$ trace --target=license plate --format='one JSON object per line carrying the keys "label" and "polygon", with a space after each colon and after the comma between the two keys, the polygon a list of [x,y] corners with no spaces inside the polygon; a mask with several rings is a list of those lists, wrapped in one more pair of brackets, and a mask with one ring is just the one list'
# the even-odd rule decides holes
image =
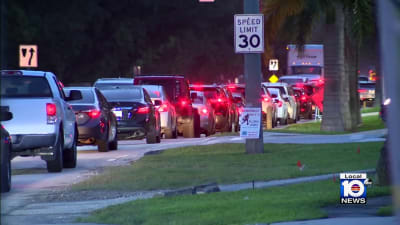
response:
{"label": "license plate", "polygon": [[118,109],[114,109],[113,112],[115,116],[120,118],[121,116],[122,118],[122,110]]}

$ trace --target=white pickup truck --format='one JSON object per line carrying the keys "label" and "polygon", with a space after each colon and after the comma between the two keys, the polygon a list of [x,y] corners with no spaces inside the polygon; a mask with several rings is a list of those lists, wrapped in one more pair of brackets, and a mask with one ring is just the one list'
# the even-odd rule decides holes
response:
{"label": "white pickup truck", "polygon": [[65,96],[62,88],[62,84],[53,73],[40,71],[14,70],[3,70],[1,73],[1,108],[9,111],[13,113],[13,119],[1,123],[9,131],[12,141],[12,157],[21,156],[39,156],[46,161],[48,172],[61,172],[63,168],[75,168],[77,159],[77,140],[78,134],[76,121],[74,112],[68,101],[81,99],[82,95],[80,91],[71,92],[69,97]]}

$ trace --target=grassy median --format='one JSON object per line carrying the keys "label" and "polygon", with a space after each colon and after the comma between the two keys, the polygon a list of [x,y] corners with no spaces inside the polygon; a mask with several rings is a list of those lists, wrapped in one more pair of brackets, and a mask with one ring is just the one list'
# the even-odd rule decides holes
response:
{"label": "grassy median", "polygon": [[[285,128],[281,129],[275,129],[271,131],[276,132],[298,133],[314,134],[339,134],[352,133],[350,132],[338,132],[322,131],[320,130],[321,126],[321,122],[319,120],[318,122],[314,122],[299,124],[293,124]],[[381,119],[377,116],[376,115],[374,116],[368,116],[362,117],[362,121],[363,121],[362,125],[358,128],[358,131],[365,131],[372,130],[381,129],[385,128],[385,126]]]}
{"label": "grassy median", "polygon": [[[162,197],[145,200],[140,200],[110,207],[97,211],[87,218],[79,220],[82,222],[90,222],[116,224],[150,225],[167,224],[181,225],[194,224],[202,225],[229,224],[245,224],[270,223],[274,222],[311,219],[326,217],[326,213],[320,208],[329,205],[339,203],[339,198],[340,186],[338,181],[334,182],[330,180],[310,183],[305,183],[281,187],[276,187],[258,190],[248,190],[236,192],[218,193],[203,195],[171,197]],[[389,195],[391,190],[387,187],[373,187],[367,189],[367,197],[383,195]]]}
{"label": "grassy median", "polygon": [[[374,142],[370,143],[328,144],[264,144],[265,154],[246,155],[244,144],[219,144],[215,145],[186,147],[168,150],[156,155],[148,155],[128,166],[108,168],[101,174],[94,176],[83,182],[74,185],[72,190],[91,190],[95,189],[110,190],[124,190],[129,191],[163,189],[172,189],[213,182],[221,184],[248,182],[254,180],[258,181],[298,177],[346,171],[375,168],[382,142]],[[297,166],[298,160],[306,168],[301,171]]]}

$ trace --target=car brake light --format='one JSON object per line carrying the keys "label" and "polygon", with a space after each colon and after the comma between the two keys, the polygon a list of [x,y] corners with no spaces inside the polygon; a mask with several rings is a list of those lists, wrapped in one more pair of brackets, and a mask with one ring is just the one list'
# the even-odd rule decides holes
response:
{"label": "car brake light", "polygon": [[270,101],[269,97],[266,95],[262,95],[263,101],[268,102]]}
{"label": "car brake light", "polygon": [[244,111],[243,107],[239,107],[241,108],[238,108],[238,112],[239,114],[243,113],[243,109]]}
{"label": "car brake light", "polygon": [[222,103],[221,102],[223,101],[222,98],[218,98],[217,101],[218,102]]}
{"label": "car brake light", "polygon": [[306,96],[302,96],[301,99],[302,101],[306,101]]}
{"label": "car brake light", "polygon": [[283,104],[282,101],[278,100],[277,103],[278,107],[282,107]]}
{"label": "car brake light", "polygon": [[56,107],[57,106],[53,103],[47,103],[46,106],[46,110],[47,116],[55,116],[56,114],[56,110],[57,112]]}
{"label": "car brake light", "polygon": [[89,117],[93,118],[97,118],[101,115],[101,111],[94,109],[95,110],[91,110],[88,112],[86,113],[90,116]]}
{"label": "car brake light", "polygon": [[146,106],[147,107],[142,107],[138,108],[137,113],[142,114],[146,114],[150,112],[150,108]]}
{"label": "car brake light", "polygon": [[203,114],[208,114],[208,110],[206,108],[202,108],[200,112]]}
{"label": "car brake light", "polygon": [[161,105],[158,109],[159,112],[167,112],[168,110],[168,105],[164,103],[164,104]]}
{"label": "car brake light", "polygon": [[358,92],[360,93],[364,93],[368,91],[364,89],[363,89],[359,89]]}

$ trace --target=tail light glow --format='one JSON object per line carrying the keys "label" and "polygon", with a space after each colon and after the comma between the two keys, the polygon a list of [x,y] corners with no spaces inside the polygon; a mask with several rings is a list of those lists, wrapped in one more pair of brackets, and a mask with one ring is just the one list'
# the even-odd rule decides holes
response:
{"label": "tail light glow", "polygon": [[283,104],[282,101],[278,100],[276,104],[279,106],[277,107],[282,107]]}
{"label": "tail light glow", "polygon": [[47,103],[46,106],[46,110],[47,116],[55,116],[57,111],[56,106],[54,103]]}
{"label": "tail light glow", "polygon": [[302,95],[304,96],[301,96],[300,100],[302,101],[306,101],[307,100],[306,96]]}
{"label": "tail light glow", "polygon": [[94,109],[87,112],[87,113],[90,118],[96,118],[100,117],[101,113],[101,111],[99,110]]}
{"label": "tail light glow", "polygon": [[200,112],[203,114],[206,114],[204,115],[208,114],[208,112],[207,108],[202,108]]}
{"label": "tail light glow", "polygon": [[142,114],[146,114],[150,112],[150,108],[146,106],[144,107],[142,107],[138,108],[137,113]]}
{"label": "tail light glow", "polygon": [[365,89],[358,89],[359,94],[360,93],[364,93],[368,91]]}
{"label": "tail light glow", "polygon": [[161,105],[158,109],[159,112],[167,112],[168,110],[168,105],[165,103]]}
{"label": "tail light glow", "polygon": [[262,95],[263,101],[265,102],[269,102],[270,100],[269,96],[265,95]]}

